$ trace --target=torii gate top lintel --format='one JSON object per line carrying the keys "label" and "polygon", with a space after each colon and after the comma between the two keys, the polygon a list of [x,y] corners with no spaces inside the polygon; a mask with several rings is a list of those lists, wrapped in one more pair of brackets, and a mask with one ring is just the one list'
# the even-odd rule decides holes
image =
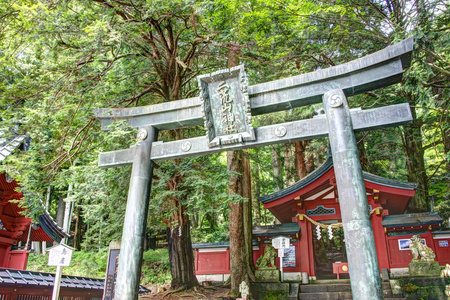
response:
{"label": "torii gate top lintel", "polygon": [[[347,97],[390,85],[401,81],[403,70],[409,66],[413,47],[413,39],[409,38],[374,53],[347,63],[309,73],[251,86],[245,89],[249,99],[251,115],[255,115],[290,109],[321,102],[324,94],[331,89],[341,89]],[[322,137],[327,135],[326,118],[316,118],[254,128],[256,139],[246,139],[245,143],[231,144],[220,144],[215,147],[209,147],[210,142],[206,136],[164,143],[153,142],[151,159],[155,161],[206,154],[228,150],[234,150]],[[96,117],[102,121],[102,127],[105,131],[111,123],[118,120],[126,120],[131,126],[138,127],[152,126],[160,130],[173,129],[204,124],[204,109],[201,97],[191,98],[135,108],[118,108],[98,109]],[[368,110],[351,112],[354,130],[369,130],[384,127],[401,125],[410,122],[412,118],[408,103]],[[99,167],[113,167],[131,164],[135,151],[135,146],[127,149],[101,153],[99,159]]]}
{"label": "torii gate top lintel", "polygon": [[[391,85],[400,81],[404,69],[409,67],[413,48],[413,38],[411,37],[386,48],[358,59],[342,64],[313,72],[259,84],[248,87],[252,115],[257,115],[294,108],[321,102],[323,94],[331,88],[343,90],[347,97]],[[103,108],[97,110],[96,117],[101,120],[103,129],[107,130],[108,125],[117,120],[125,119],[133,127],[153,126],[160,130],[180,128],[204,124],[200,97],[192,98],[133,108]]]}

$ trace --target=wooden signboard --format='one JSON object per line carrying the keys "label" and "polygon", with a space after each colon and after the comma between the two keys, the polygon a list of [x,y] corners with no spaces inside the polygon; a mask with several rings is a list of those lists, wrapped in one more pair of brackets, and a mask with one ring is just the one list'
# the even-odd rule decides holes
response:
{"label": "wooden signboard", "polygon": [[110,243],[109,248],[108,259],[106,271],[104,292],[103,296],[103,300],[114,300],[114,295],[117,276],[117,271],[119,259],[120,251],[120,243],[114,241]]}
{"label": "wooden signboard", "polygon": [[51,266],[69,266],[71,261],[72,253],[75,249],[63,244],[59,244],[59,245],[52,247],[48,249],[49,253],[48,265]]}

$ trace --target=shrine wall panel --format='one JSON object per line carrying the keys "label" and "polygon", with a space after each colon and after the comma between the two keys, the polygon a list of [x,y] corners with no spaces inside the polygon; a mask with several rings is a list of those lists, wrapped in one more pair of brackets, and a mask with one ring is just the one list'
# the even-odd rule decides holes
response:
{"label": "shrine wall panel", "polygon": [[197,269],[195,271],[195,275],[214,274],[230,274],[229,261],[229,250],[217,251],[211,250],[211,252],[201,251],[195,251],[195,257]]}
{"label": "shrine wall panel", "polygon": [[[408,265],[411,261],[413,257],[409,248],[410,239],[414,235],[407,235],[389,236],[387,237],[390,259],[390,267],[395,268],[408,267]],[[433,242],[431,234],[421,234],[422,239],[423,239],[428,247],[434,248]]]}
{"label": "shrine wall panel", "polygon": [[9,260],[9,247],[10,249],[11,245],[0,244],[0,267],[7,267],[7,264]]}
{"label": "shrine wall panel", "polygon": [[442,266],[448,263],[450,263],[450,237],[442,238],[436,238],[436,236],[433,240],[435,248],[435,252],[437,260],[438,260],[440,265]]}

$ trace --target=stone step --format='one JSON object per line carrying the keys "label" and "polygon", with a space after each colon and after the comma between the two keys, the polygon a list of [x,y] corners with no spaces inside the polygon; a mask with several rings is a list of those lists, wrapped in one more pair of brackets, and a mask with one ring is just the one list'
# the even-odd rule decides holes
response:
{"label": "stone step", "polygon": [[[299,299],[306,300],[312,300],[317,299],[315,300],[342,299],[352,299],[352,292],[350,291],[342,291],[340,292],[326,292],[304,293],[299,293]],[[387,300],[388,299],[402,299],[404,298],[399,298],[392,294],[392,292],[388,291],[387,292],[383,292],[383,299]]]}
{"label": "stone step", "polygon": [[[329,282],[331,283],[323,284],[316,284],[300,285],[300,292],[304,293],[325,292],[340,292],[351,291],[351,285],[348,283],[341,283]],[[390,291],[391,289],[389,282],[382,282],[382,287],[383,291]]]}
{"label": "stone step", "polygon": [[300,293],[312,293],[331,292],[346,292],[351,291],[351,285],[349,284],[311,284],[307,285],[301,285],[300,288]]}
{"label": "stone step", "polygon": [[[299,285],[299,290],[298,299],[305,300],[335,300],[352,299],[351,286],[349,283],[343,283],[330,282],[326,283],[303,285]],[[384,300],[388,300],[406,299],[401,297],[401,295],[393,295],[389,282],[382,282],[383,294]],[[294,299],[293,297],[288,299]]]}
{"label": "stone step", "polygon": [[303,300],[340,300],[353,299],[352,297],[352,293],[350,292],[323,292],[321,293],[300,293],[298,299]]}

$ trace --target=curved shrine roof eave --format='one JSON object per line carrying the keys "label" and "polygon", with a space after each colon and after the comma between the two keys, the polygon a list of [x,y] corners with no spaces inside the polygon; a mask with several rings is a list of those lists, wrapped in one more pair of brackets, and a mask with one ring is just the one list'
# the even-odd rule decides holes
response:
{"label": "curved shrine roof eave", "polygon": [[441,216],[440,216],[438,212],[427,212],[423,213],[405,214],[396,215],[392,215],[384,216],[382,223],[382,226],[388,228],[402,227],[411,226],[425,225],[442,224],[443,220]]}
{"label": "curved shrine roof eave", "polygon": [[59,243],[60,243],[62,239],[67,238],[70,236],[68,233],[64,232],[62,228],[57,225],[56,223],[48,213],[46,210],[45,213],[39,216],[39,225],[50,238]]}
{"label": "curved shrine roof eave", "polygon": [[391,179],[386,178],[366,172],[363,171],[363,173],[364,181],[369,182],[376,184],[381,185],[388,187],[413,191],[417,188],[418,184],[414,183],[407,182],[403,182]]}
{"label": "curved shrine roof eave", "polygon": [[[228,242],[213,242],[209,243],[196,243],[191,245],[192,247],[192,249],[217,249],[228,248],[230,247],[230,243]],[[259,244],[257,241],[253,240],[252,243],[253,246],[258,246]]]}
{"label": "curved shrine roof eave", "polygon": [[292,222],[294,223],[286,223],[264,226],[253,226],[252,231],[254,237],[271,237],[287,235],[294,235],[300,232],[300,228],[296,222]]}
{"label": "curved shrine roof eave", "polygon": [[[265,205],[280,199],[287,197],[300,190],[303,189],[317,180],[324,176],[327,172],[333,168],[333,161],[331,156],[328,156],[327,160],[318,168],[314,171],[304,178],[298,181],[292,185],[282,190],[276,192],[272,194],[260,197],[259,200]],[[407,194],[412,197],[414,194],[418,184],[414,183],[403,182],[391,179],[386,178],[369,173],[363,171],[363,177],[366,184],[369,183],[394,189],[400,190],[411,191]]]}
{"label": "curved shrine roof eave", "polygon": [[259,196],[259,200],[264,204],[274,201],[287,196],[303,188],[316,181],[333,167],[333,161],[330,155],[325,162],[321,166],[311,173],[302,179],[298,181],[292,185],[282,190],[276,192],[272,194],[260,197]]}

